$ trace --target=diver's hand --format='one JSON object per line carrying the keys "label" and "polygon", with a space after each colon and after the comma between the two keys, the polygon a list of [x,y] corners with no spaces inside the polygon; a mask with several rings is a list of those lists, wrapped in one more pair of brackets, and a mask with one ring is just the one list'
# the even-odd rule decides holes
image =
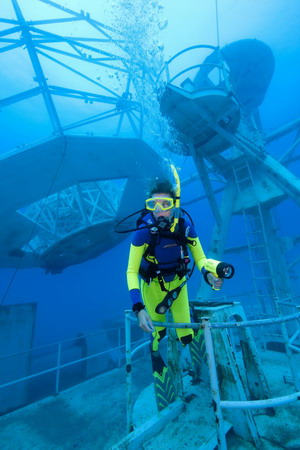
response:
{"label": "diver's hand", "polygon": [[137,315],[139,327],[144,331],[148,333],[152,333],[154,331],[154,327],[153,326],[152,321],[149,315],[145,309],[142,309]]}
{"label": "diver's hand", "polygon": [[220,290],[222,287],[223,283],[223,279],[216,277],[215,275],[211,273],[207,273],[207,279],[212,288],[212,289],[216,290]]}

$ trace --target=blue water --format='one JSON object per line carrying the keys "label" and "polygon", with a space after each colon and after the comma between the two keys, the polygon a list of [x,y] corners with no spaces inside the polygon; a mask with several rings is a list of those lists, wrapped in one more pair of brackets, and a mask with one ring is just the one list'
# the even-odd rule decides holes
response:
{"label": "blue water", "polygon": [[[129,235],[126,241],[95,259],[77,266],[69,267],[60,275],[45,275],[41,269],[18,270],[16,274],[13,269],[1,269],[1,294],[5,296],[5,304],[28,302],[37,302],[38,308],[35,336],[35,345],[74,336],[79,333],[100,328],[103,320],[116,321],[122,320],[123,309],[129,306],[125,276],[127,253],[130,239]],[[235,1],[218,2],[219,38],[221,46],[238,39],[251,38],[262,40],[271,48],[275,59],[275,71],[260,111],[264,132],[268,134],[280,126],[297,118],[299,113],[299,6],[297,1],[279,1],[273,2],[255,2],[245,1],[242,5]],[[193,1],[187,5],[137,1],[108,3],[105,6],[107,25],[114,24],[119,26],[126,35],[134,31],[138,44],[149,50],[160,44],[158,63],[186,47],[200,43],[213,45],[217,44],[217,27],[214,1],[209,6]],[[29,144],[50,135],[51,125],[40,95],[1,110],[1,148],[2,154],[23,144]],[[34,72],[24,48],[1,53],[1,97],[5,98],[36,86],[32,79]],[[194,218],[203,247],[208,248],[214,221],[207,202],[202,200],[201,204],[193,204],[188,207]],[[289,199],[278,206],[281,231],[282,235],[292,236],[297,233],[297,221],[288,219],[299,215],[299,210]],[[20,5],[26,20],[64,17],[55,8],[38,1],[25,4],[21,0]],[[41,57],[42,64],[50,83],[84,86],[84,82],[73,74],[64,72]],[[295,136],[295,131],[270,145],[268,150],[274,157],[280,157],[292,143]],[[228,295],[238,292],[246,275],[242,269],[242,261],[237,261],[237,277],[225,286],[223,294]],[[63,108],[60,98],[55,98],[62,124],[71,122],[74,118],[67,99]],[[203,193],[203,188],[195,182],[183,189],[183,202]],[[180,160],[180,178],[184,179],[196,171],[190,158]],[[10,0],[6,0],[1,3],[1,18],[16,19]],[[103,12],[87,1],[85,8],[96,20],[103,21]],[[190,297],[195,297],[201,277],[196,273],[190,283]],[[71,36],[86,32],[87,37],[91,31],[74,23],[68,30]],[[290,168],[298,177],[300,164],[297,160]],[[233,237],[238,241],[238,233],[233,229],[230,233],[230,246],[234,244]],[[43,28],[56,33],[60,31],[55,23]],[[124,18],[123,11],[132,10],[134,5],[135,16]],[[290,261],[297,257],[297,250],[290,249]],[[101,78],[101,68],[97,67],[94,74]],[[63,5],[76,11],[74,3]],[[78,107],[84,117],[82,102],[78,102]],[[69,63],[67,57],[59,57],[62,62]],[[299,287],[299,280],[294,280],[296,291]],[[167,156],[176,160],[176,156],[169,152]],[[139,27],[135,27],[134,22],[139,17]],[[2,22],[2,28],[7,29],[8,25]],[[154,19],[154,25],[150,21],[150,13]],[[158,29],[161,35],[154,34]],[[142,29],[147,31],[143,36]]]}
{"label": "blue water", "polygon": [[[84,2],[85,11],[94,19],[108,26],[117,27],[126,38],[133,39],[135,43],[130,50],[127,65],[157,71],[162,63],[186,47],[201,44],[224,46],[239,39],[257,39],[267,44],[273,53],[275,61],[274,73],[264,99],[259,109],[263,132],[267,135],[283,125],[299,118],[300,93],[299,84],[300,62],[300,5],[298,0],[237,1],[233,0],[176,2],[139,0],[125,1],[117,0],[98,3],[90,0]],[[42,345],[122,324],[125,310],[131,307],[128,294],[125,274],[131,235],[126,240],[95,258],[80,264],[68,267],[59,275],[46,274],[41,268],[0,268],[0,297],[4,305],[35,302],[38,306],[34,333],[33,346]],[[0,40],[2,50],[0,54],[0,102],[4,100],[0,118],[0,153],[4,158],[7,152],[21,149],[52,135],[52,126],[41,94],[7,106],[5,99],[37,87],[34,72],[25,44],[10,50],[6,47],[19,41],[21,34],[8,34],[9,41]],[[161,140],[165,132],[166,120],[161,118],[161,129],[157,125],[159,105],[150,85],[146,80],[136,86],[133,99],[142,102],[148,113],[145,125],[147,142],[161,155],[170,158],[180,169],[180,177],[182,181],[197,171],[191,157],[182,157],[161,148]],[[287,198],[276,207],[278,234],[285,238],[286,249],[285,258],[290,271],[292,287],[296,295],[300,292],[299,271],[299,206]],[[39,56],[48,84],[101,94],[110,97],[111,93],[93,85],[73,72],[65,72],[62,65],[71,63],[68,55],[50,54],[62,63],[56,66],[50,59]],[[54,102],[62,127],[98,113],[97,104],[56,96]],[[118,96],[126,89],[126,76],[112,68],[89,65],[87,72],[84,63],[77,61],[71,65],[77,71],[81,71],[92,80],[107,86]],[[204,250],[208,251],[215,222],[208,201],[204,200],[186,206],[194,221]],[[225,283],[221,295],[227,296],[240,295],[252,287],[251,275],[247,259],[236,254],[226,256],[236,268],[236,278]],[[19,0],[19,5],[27,21],[52,19],[69,15],[38,0]],[[44,30],[73,37],[99,37],[95,28],[74,21],[62,29],[58,23],[39,26]],[[113,136],[117,125],[109,120],[75,129],[70,133],[89,135]],[[279,159],[300,135],[295,130],[265,148],[271,155]],[[7,30],[15,25],[16,15],[10,0],[2,0],[0,6],[0,30]],[[226,247],[244,245],[245,239],[241,218],[233,218]],[[204,194],[203,187],[197,181],[183,187],[182,204]],[[295,176],[300,177],[299,143],[293,154],[294,160],[288,167]],[[190,299],[195,298],[201,281],[199,272],[194,274],[189,284]],[[79,13],[82,8],[81,1],[65,0],[62,5]],[[120,137],[131,136],[129,122],[120,130]],[[128,213],[132,212],[132,199],[127,198]],[[117,46],[110,44],[106,51],[117,52]],[[218,23],[216,19],[216,4],[218,8]]]}

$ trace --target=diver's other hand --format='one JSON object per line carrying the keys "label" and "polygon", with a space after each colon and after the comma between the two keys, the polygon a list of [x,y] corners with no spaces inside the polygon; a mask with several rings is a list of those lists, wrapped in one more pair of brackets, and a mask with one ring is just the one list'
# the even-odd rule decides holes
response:
{"label": "diver's other hand", "polygon": [[154,327],[153,326],[152,321],[149,315],[145,309],[142,309],[137,315],[139,326],[142,330],[148,333],[152,333],[154,331]]}
{"label": "diver's other hand", "polygon": [[216,277],[215,275],[211,273],[207,273],[207,279],[212,288],[212,289],[216,290],[220,290],[222,287],[223,283],[223,279]]}

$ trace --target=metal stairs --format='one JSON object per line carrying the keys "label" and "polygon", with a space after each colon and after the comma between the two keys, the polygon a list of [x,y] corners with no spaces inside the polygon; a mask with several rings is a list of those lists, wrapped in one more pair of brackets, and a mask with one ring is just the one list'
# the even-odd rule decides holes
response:
{"label": "metal stairs", "polygon": [[[242,208],[251,269],[256,298],[260,306],[262,312],[262,316],[285,315],[284,306],[289,304],[282,296],[277,283],[277,275],[274,271],[272,248],[271,228],[273,228],[271,213],[264,208],[258,198],[258,194],[256,191],[256,185],[250,165],[249,160],[246,158],[231,166],[239,195],[244,197],[245,193],[252,198],[252,203],[250,208]],[[291,337],[289,337],[289,333],[285,322],[280,324],[280,333],[283,339],[285,346],[295,384],[299,389],[300,379],[299,371],[295,366],[293,360],[293,353],[292,349],[299,352],[300,349],[292,344],[299,333],[299,321],[297,321],[296,326]],[[244,205],[247,202],[240,202]]]}

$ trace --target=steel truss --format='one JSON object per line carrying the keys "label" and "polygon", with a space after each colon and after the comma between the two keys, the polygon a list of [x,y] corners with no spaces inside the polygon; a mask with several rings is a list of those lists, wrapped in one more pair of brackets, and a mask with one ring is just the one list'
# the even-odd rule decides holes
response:
{"label": "steel truss", "polygon": [[105,180],[107,181],[100,181],[81,183],[49,196],[34,203],[17,212],[35,224],[38,230],[34,237],[23,249],[26,252],[32,252],[37,255],[41,255],[46,251],[56,244],[60,242],[68,236],[90,227],[108,222],[113,221],[119,208],[123,193],[122,187],[118,183]]}
{"label": "steel truss", "polygon": [[[0,104],[1,108],[41,95],[44,101],[52,128],[53,133],[61,135],[68,131],[96,122],[102,122],[116,117],[117,121],[113,135],[118,136],[126,125],[128,134],[128,129],[133,136],[141,137],[143,132],[143,113],[140,105],[136,98],[134,79],[147,77],[151,76],[143,66],[137,61],[132,61],[125,47],[129,45],[118,31],[92,18],[89,13],[83,11],[77,12],[49,0],[38,0],[59,12],[64,16],[54,19],[26,21],[17,0],[11,0],[16,16],[16,20],[1,18],[0,23],[4,28],[0,33],[0,53],[6,53],[25,46],[35,73],[34,80],[37,84],[35,88],[1,99]],[[63,126],[55,102],[56,97],[65,97],[89,104],[102,104],[102,110],[98,114],[94,114]],[[90,90],[69,88],[70,87],[49,84],[47,78],[47,71],[43,66],[43,61],[51,62],[55,71],[55,66],[65,69],[65,73],[73,76],[90,86]],[[75,23],[86,24],[91,32],[91,36],[80,36],[62,35],[45,30],[48,26],[60,24],[63,29]],[[104,82],[100,81],[101,77],[91,77],[88,72],[91,65],[100,70],[109,72]],[[119,85],[112,88],[112,80]]]}

